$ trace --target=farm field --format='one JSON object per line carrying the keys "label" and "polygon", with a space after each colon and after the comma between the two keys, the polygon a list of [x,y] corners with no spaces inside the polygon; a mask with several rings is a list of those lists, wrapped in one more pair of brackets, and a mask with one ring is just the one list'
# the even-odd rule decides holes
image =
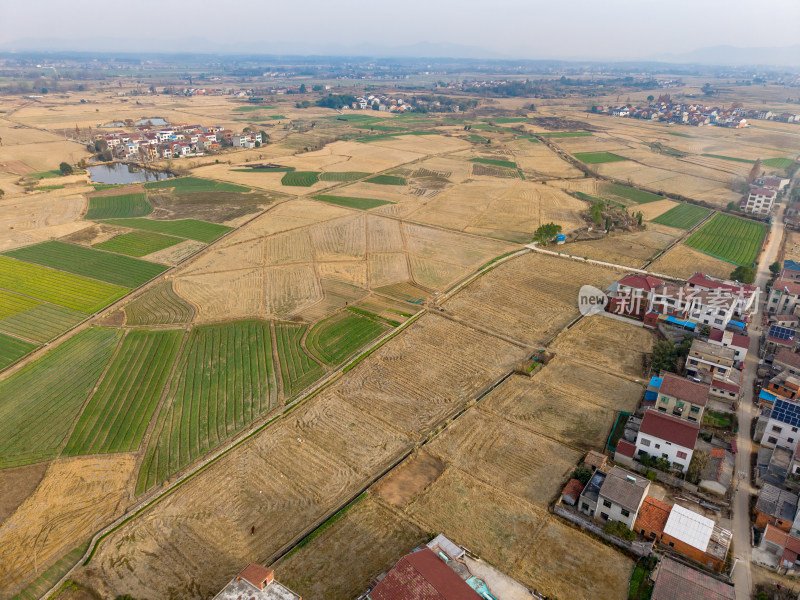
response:
{"label": "farm field", "polygon": [[49,268],[16,260],[5,256],[0,256],[0,288],[26,295],[58,305],[88,313],[97,311],[125,295],[129,289],[66,273]]}
{"label": "farm field", "polygon": [[788,169],[795,161],[790,158],[768,158],[761,161],[764,166],[777,168],[780,169]]}
{"label": "farm field", "polygon": [[320,172],[310,171],[291,171],[293,172],[288,172],[281,178],[281,183],[286,186],[291,186],[310,187],[319,181]]}
{"label": "farm field", "polygon": [[256,320],[198,327],[191,330],[171,381],[165,405],[160,410],[139,475],[136,490],[140,493],[163,481],[198,457],[204,454],[261,415],[276,407],[278,400],[278,388],[272,352],[270,325]]}
{"label": "farm field", "polygon": [[598,186],[600,194],[606,194],[620,198],[630,200],[638,204],[642,204],[651,202],[664,200],[664,197],[662,196],[621,184],[604,182]]}
{"label": "farm field", "polygon": [[41,343],[48,341],[87,318],[87,314],[67,308],[47,303],[39,303],[25,310],[16,313],[0,320],[0,331]]}
{"label": "farm field", "polygon": [[[80,219],[87,200],[81,195],[68,190],[55,190],[27,195],[23,198],[12,196],[9,190],[0,201],[0,251],[4,251],[72,233],[85,227],[86,223]],[[0,189],[2,189],[2,177],[0,173]]]}
{"label": "farm field", "polygon": [[119,340],[119,334],[113,329],[93,328],[81,332],[4,380],[0,384],[0,468],[22,465],[49,459],[57,455],[62,444],[84,402],[100,377]]}
{"label": "farm field", "polygon": [[212,242],[223,234],[231,230],[231,227],[193,219],[184,219],[165,221],[160,221],[148,219],[107,219],[106,224],[164,234],[204,242]]}
{"label": "farm field", "polygon": [[697,272],[701,272],[719,278],[728,279],[735,266],[728,262],[716,258],[683,244],[678,244],[652,262],[649,269],[655,272],[662,273],[683,279],[687,279]]}
{"label": "farm field", "polygon": [[371,318],[356,313],[350,310],[345,310],[314,325],[309,332],[306,342],[310,352],[323,363],[330,365],[339,364],[369,342],[382,334],[387,328],[385,324]]}
{"label": "farm field", "polygon": [[367,198],[350,197],[322,194],[324,195],[316,195],[312,197],[317,200],[350,208],[355,208],[363,210],[366,210],[387,204],[392,204],[390,201]]}
{"label": "farm field", "polygon": [[144,231],[135,231],[130,233],[124,234],[113,238],[107,241],[96,244],[92,247],[99,249],[135,257],[141,257],[170,247],[182,242],[181,239],[152,232]]}
{"label": "farm field", "polygon": [[577,152],[573,154],[577,159],[586,164],[598,164],[623,161],[629,160],[627,158],[608,152]]}
{"label": "farm field", "polygon": [[470,162],[490,165],[509,168],[514,169],[518,168],[516,162],[498,159],[484,158],[471,158]]}
{"label": "farm field", "polygon": [[1,333],[0,334],[0,369],[5,368],[37,347],[37,345],[27,341]]}
{"label": "farm field", "polygon": [[284,396],[288,398],[305,388],[322,376],[324,372],[320,364],[315,361],[304,349],[300,342],[305,333],[308,326],[278,321],[275,325],[275,332],[277,351],[279,358],[282,388]]}
{"label": "farm field", "polygon": [[10,251],[4,255],[23,261],[62,270],[77,275],[93,278],[111,284],[133,288],[142,284],[163,272],[167,268],[161,265],[63,242],[51,241]]}
{"label": "farm field", "polygon": [[699,206],[688,204],[680,204],[652,220],[653,222],[668,226],[686,230],[690,229],[710,214],[710,210]]}
{"label": "farm field", "polygon": [[157,407],[178,352],[185,332],[181,330],[163,330],[159,331],[133,330],[127,334],[100,385],[81,414],[63,452],[65,456],[136,451],[141,444],[144,434]]}
{"label": "farm field", "polygon": [[701,251],[713,257],[738,265],[751,266],[755,261],[761,248],[766,229],[764,224],[719,213],[685,241],[686,245]]}
{"label": "farm field", "polygon": [[160,283],[137,298],[124,307],[127,325],[163,325],[187,323],[191,321],[195,314],[194,308],[177,295],[174,291],[171,279]]}
{"label": "farm field", "polygon": [[319,179],[320,181],[331,182],[348,182],[368,177],[371,173],[356,171],[343,171],[339,172],[335,171],[325,172],[320,174]]}
{"label": "farm field", "polygon": [[407,180],[403,177],[396,176],[390,175],[377,175],[377,176],[366,179],[364,183],[368,183],[381,185],[385,185],[402,186],[407,184]]}
{"label": "farm field", "polygon": [[152,205],[147,202],[145,194],[128,194],[126,195],[93,197],[89,198],[89,207],[87,212],[85,218],[89,220],[116,218],[139,217],[151,214],[153,210]]}
{"label": "farm field", "polygon": [[639,268],[649,261],[676,239],[678,231],[674,230],[672,234],[651,229],[643,231],[611,235],[594,240],[574,242],[562,246],[564,251],[575,256],[583,257]]}
{"label": "farm field", "polygon": [[194,177],[182,177],[146,183],[144,187],[148,190],[155,190],[172,189],[174,193],[181,194],[207,192],[247,192],[251,190],[246,187],[233,184]]}

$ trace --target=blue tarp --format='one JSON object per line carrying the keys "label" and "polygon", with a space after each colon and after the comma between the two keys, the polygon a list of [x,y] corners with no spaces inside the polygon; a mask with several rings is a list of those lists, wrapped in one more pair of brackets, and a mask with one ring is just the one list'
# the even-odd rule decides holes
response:
{"label": "blue tarp", "polygon": [[659,377],[652,377],[649,383],[649,386],[655,387],[659,387],[662,385],[663,379]]}
{"label": "blue tarp", "polygon": [[565,241],[565,239],[566,239],[564,234],[557,234],[556,238],[558,242],[559,241]]}
{"label": "blue tarp", "polygon": [[691,321],[686,321],[680,320],[672,316],[667,316],[666,319],[667,322],[673,324],[678,325],[685,328],[694,330],[696,324]]}
{"label": "blue tarp", "polygon": [[658,392],[652,391],[646,391],[645,396],[645,401],[653,401],[657,400],[658,396]]}
{"label": "blue tarp", "polygon": [[776,396],[772,394],[765,390],[761,390],[759,394],[759,399],[774,403]]}
{"label": "blue tarp", "polygon": [[733,320],[729,320],[729,325],[736,327],[743,330],[745,329],[746,325],[745,323]]}

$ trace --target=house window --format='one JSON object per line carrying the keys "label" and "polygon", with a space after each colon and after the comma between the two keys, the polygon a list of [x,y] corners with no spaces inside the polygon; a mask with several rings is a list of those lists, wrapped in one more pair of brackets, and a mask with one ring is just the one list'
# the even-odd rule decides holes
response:
{"label": "house window", "polygon": [[604,498],[603,502],[603,506],[609,508],[611,507],[611,503],[609,500],[605,500]]}
{"label": "house window", "polygon": [[621,513],[624,517],[628,517],[630,516],[630,512],[626,509],[621,509]]}
{"label": "house window", "polygon": [[699,408],[699,407],[692,405],[690,409],[690,412],[694,413],[698,413],[700,409]]}
{"label": "house window", "polygon": [[649,439],[644,439],[644,438],[640,440],[640,444],[643,446],[648,447],[652,444],[651,443]]}
{"label": "house window", "polygon": [[793,427],[792,426],[791,431],[794,433],[798,432],[798,428],[797,427]]}
{"label": "house window", "polygon": [[721,325],[723,322],[723,320],[721,319],[715,319],[715,324]]}
{"label": "house window", "polygon": [[776,433],[780,433],[782,432],[782,428],[778,426],[773,425],[772,430],[772,431]]}
{"label": "house window", "polygon": [[677,458],[686,460],[685,459],[687,458],[687,453],[680,451],[679,450],[676,454]]}
{"label": "house window", "polygon": [[655,444],[655,449],[660,449],[661,445],[660,447],[660,444]]}
{"label": "house window", "polygon": [[668,546],[669,544],[669,546],[674,548],[674,544],[673,542],[669,542]]}
{"label": "house window", "polygon": [[669,403],[669,398],[666,396],[661,396],[660,398],[660,402],[667,404]]}
{"label": "house window", "polygon": [[788,442],[791,443],[793,443],[793,438],[788,438]]}
{"label": "house window", "polygon": [[590,509],[590,508],[588,504],[584,502],[581,507],[583,511],[589,511]]}
{"label": "house window", "polygon": [[667,459],[669,458],[669,455],[666,453],[662,453],[662,458]]}
{"label": "house window", "polygon": [[768,439],[768,443],[775,444],[778,442],[777,438],[770,436]]}

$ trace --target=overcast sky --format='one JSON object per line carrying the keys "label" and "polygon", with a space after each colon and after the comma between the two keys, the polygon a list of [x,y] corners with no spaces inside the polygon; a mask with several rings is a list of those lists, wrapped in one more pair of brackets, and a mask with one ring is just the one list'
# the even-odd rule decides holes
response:
{"label": "overcast sky", "polygon": [[704,47],[722,45],[746,47],[787,46],[800,43],[800,0],[366,0],[134,0],[0,0],[0,48],[12,48],[19,39],[51,39],[50,45],[79,49],[98,48],[97,38],[122,38],[119,49],[194,51],[221,50],[262,52],[315,53],[324,48],[378,46],[385,48],[427,43],[480,47],[495,55],[511,58],[559,58],[640,59],[663,53],[681,53]]}

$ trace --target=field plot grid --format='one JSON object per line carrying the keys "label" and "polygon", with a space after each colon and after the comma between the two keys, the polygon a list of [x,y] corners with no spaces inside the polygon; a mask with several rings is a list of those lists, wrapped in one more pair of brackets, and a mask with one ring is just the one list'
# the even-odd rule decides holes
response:
{"label": "field plot grid", "polygon": [[2,333],[0,333],[0,370],[11,364],[37,347],[37,345]]}
{"label": "field plot grid", "polygon": [[42,303],[0,320],[0,331],[23,337],[41,343],[48,341],[82,321],[89,315],[84,313],[52,304]]}
{"label": "field plot grid", "polygon": [[47,459],[56,455],[78,412],[99,378],[118,342],[119,336],[113,329],[91,328],[78,334],[39,359],[0,383],[0,468],[22,465]]}
{"label": "field plot grid", "polygon": [[[127,325],[162,325],[186,323],[190,322],[195,314],[194,308],[175,293],[173,287],[173,283],[170,279],[162,282],[150,289],[127,305],[124,309]],[[2,321],[0,321],[0,328],[2,328]]]}
{"label": "field plot grid", "polygon": [[278,405],[278,392],[269,323],[259,321],[243,321],[229,324],[200,326],[190,332],[170,386],[166,403],[159,414],[138,479],[137,492],[143,491],[162,481],[198,457],[207,452],[262,414]]}
{"label": "field plot grid", "polygon": [[135,451],[139,448],[143,436],[157,405],[177,354],[184,334],[184,330],[149,331],[135,330],[128,333],[100,385],[83,412],[64,450],[63,455],[73,455]]}
{"label": "field plot grid", "polygon": [[701,228],[687,239],[685,244],[712,256],[736,265],[751,266],[757,258],[767,227],[761,223],[751,221],[720,213],[716,215]]}

